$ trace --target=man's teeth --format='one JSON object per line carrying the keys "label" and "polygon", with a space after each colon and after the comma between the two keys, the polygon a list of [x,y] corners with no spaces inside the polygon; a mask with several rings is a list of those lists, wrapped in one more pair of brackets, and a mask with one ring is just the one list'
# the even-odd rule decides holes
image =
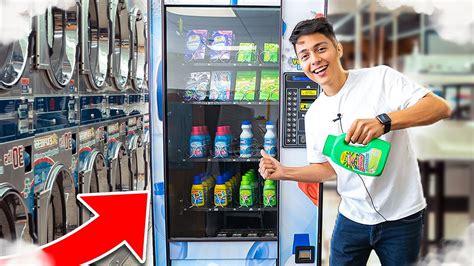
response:
{"label": "man's teeth", "polygon": [[325,70],[326,70],[327,66],[325,66],[319,69],[314,71],[315,74],[318,74]]}

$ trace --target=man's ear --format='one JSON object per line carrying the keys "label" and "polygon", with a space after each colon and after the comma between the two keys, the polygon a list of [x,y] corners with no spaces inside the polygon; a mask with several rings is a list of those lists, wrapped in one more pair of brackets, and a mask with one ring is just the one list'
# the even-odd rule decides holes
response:
{"label": "man's ear", "polygon": [[342,58],[343,54],[343,48],[341,44],[341,43],[338,42],[337,45],[337,50],[339,59],[340,58]]}

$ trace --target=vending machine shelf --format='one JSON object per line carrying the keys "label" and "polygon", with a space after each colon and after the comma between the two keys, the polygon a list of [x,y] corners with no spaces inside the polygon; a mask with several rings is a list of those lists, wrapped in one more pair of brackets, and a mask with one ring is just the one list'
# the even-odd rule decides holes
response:
{"label": "vending machine shelf", "polygon": [[220,158],[206,157],[208,158],[194,158],[182,159],[183,162],[237,162],[235,163],[242,162],[259,162],[261,158],[261,157],[242,158],[238,157]]}
{"label": "vending machine shelf", "polygon": [[181,104],[202,105],[246,105],[250,105],[263,106],[274,105],[276,106],[280,103],[277,101],[226,101],[220,101],[222,102],[216,101],[183,101],[178,103]]}
{"label": "vending machine shelf", "polygon": [[274,68],[278,69],[279,68],[279,64],[263,63],[258,63],[260,62],[254,63],[243,63],[223,62],[197,62],[193,63],[182,63],[182,66],[197,67],[230,67],[234,68],[238,67],[247,68]]}
{"label": "vending machine shelf", "polygon": [[200,207],[196,207],[192,206],[187,208],[184,208],[184,211],[208,212],[274,212],[278,211],[278,207],[263,207],[259,205],[255,205],[257,206],[249,207]]}
{"label": "vending machine shelf", "polygon": [[170,242],[204,242],[225,241],[277,241],[279,237],[275,236],[260,236],[262,237],[254,236],[247,236],[250,235],[244,236],[239,236],[239,234],[232,234],[229,236],[218,236],[214,237],[196,238],[170,238]]}

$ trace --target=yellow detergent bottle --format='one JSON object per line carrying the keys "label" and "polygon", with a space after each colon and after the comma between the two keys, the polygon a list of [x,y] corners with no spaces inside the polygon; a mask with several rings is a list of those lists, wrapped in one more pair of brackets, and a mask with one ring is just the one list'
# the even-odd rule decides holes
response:
{"label": "yellow detergent bottle", "polygon": [[216,184],[214,188],[214,202],[215,206],[220,207],[225,207],[228,205],[227,190],[224,177],[222,176],[218,176],[216,182]]}
{"label": "yellow detergent bottle", "polygon": [[380,176],[382,173],[390,151],[391,145],[390,143],[379,139],[374,139],[365,146],[352,146],[345,143],[345,138],[346,134],[342,134],[339,136],[328,135],[323,150],[323,154],[331,158],[333,162],[351,171],[362,175],[373,176]]}
{"label": "yellow detergent bottle", "polygon": [[191,202],[192,206],[201,207],[205,205],[205,197],[204,188],[202,184],[201,177],[202,176],[198,175],[194,177],[194,180],[191,191]]}

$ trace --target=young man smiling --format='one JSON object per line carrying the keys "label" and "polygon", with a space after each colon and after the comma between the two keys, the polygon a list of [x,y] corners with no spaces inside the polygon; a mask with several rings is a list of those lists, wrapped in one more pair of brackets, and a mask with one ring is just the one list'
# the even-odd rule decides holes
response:
{"label": "young man smiling", "polygon": [[[376,252],[383,265],[405,265],[416,262],[421,238],[424,211],[426,204],[423,194],[417,162],[410,143],[407,128],[415,126],[427,125],[450,116],[451,111],[445,101],[413,82],[397,71],[386,66],[346,71],[339,62],[343,54],[342,46],[337,41],[332,27],[324,17],[300,22],[294,29],[290,38],[304,73],[312,80],[320,85],[324,91],[311,106],[306,115],[305,120],[308,165],[303,167],[287,167],[282,165],[263,151],[259,171],[265,179],[288,180],[303,182],[320,182],[337,179],[337,191],[342,196],[331,242],[330,265],[365,265],[372,250]],[[339,135],[347,132],[345,140],[357,145],[364,145],[373,139],[378,138],[391,142],[391,150],[383,173],[380,177],[360,176],[335,164],[322,154],[325,141],[328,135]]]}

